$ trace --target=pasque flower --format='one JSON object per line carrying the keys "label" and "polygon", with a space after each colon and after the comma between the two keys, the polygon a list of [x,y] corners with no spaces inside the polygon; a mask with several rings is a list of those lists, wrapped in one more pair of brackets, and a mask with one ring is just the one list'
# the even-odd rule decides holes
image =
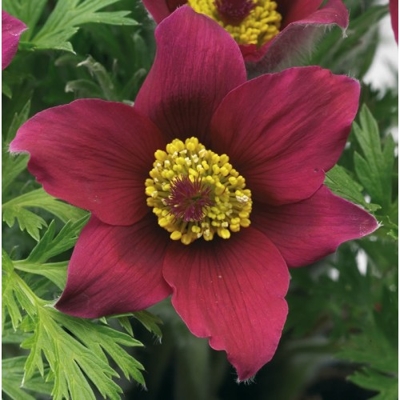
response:
{"label": "pasque flower", "polygon": [[288,67],[310,53],[314,44],[327,28],[335,24],[346,30],[348,24],[348,11],[341,0],[329,0],[323,5],[323,0],[142,0],[145,6],[157,23],[161,21],[180,6],[187,4],[200,13],[207,15],[227,30],[238,43],[250,74],[255,75]]}
{"label": "pasque flower", "polygon": [[29,169],[50,194],[90,211],[93,215],[79,237],[70,262],[66,287],[56,306],[60,311],[76,316],[89,318],[144,309],[172,294],[172,304],[194,335],[208,338],[213,349],[226,351],[241,380],[249,379],[274,355],[287,314],[286,294],[289,282],[288,268],[309,264],[332,252],[344,241],[364,236],[377,228],[376,220],[362,209],[332,194],[324,185],[324,172],[332,168],[342,151],[358,106],[359,82],[344,76],[336,76],[318,67],[293,68],[277,74],[268,74],[247,82],[244,63],[239,49],[228,33],[210,20],[183,6],[160,24],[156,31],[157,53],[153,66],[132,107],[124,104],[93,99],[84,99],[40,112],[21,127],[10,147],[12,152],[30,153]]}
{"label": "pasque flower", "polygon": [[20,36],[27,28],[23,22],[3,11],[2,12],[2,68],[3,70],[9,65],[17,50]]}

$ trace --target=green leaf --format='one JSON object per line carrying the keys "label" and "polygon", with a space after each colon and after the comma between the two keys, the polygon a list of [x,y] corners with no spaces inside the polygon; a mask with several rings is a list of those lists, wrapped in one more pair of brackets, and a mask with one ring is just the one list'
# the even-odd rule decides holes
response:
{"label": "green leaf", "polygon": [[2,293],[3,323],[7,314],[10,315],[13,328],[15,331],[22,321],[23,315],[21,309],[25,311],[31,316],[35,314],[36,300],[35,296],[33,295],[23,279],[15,272],[12,260],[10,258],[7,253],[3,249],[2,256],[3,273],[2,286]]}
{"label": "green leaf", "polygon": [[37,242],[40,238],[40,231],[42,227],[47,225],[44,219],[32,212],[20,207],[16,206],[17,207],[7,206],[3,205],[3,221],[5,221],[9,227],[13,226],[16,219],[22,231],[26,230],[30,236],[34,238]]}
{"label": "green leaf", "polygon": [[14,264],[15,269],[33,274],[41,275],[45,277],[57,285],[59,289],[64,289],[66,283],[67,269],[68,261],[40,264],[42,263],[31,263],[25,260],[21,261],[15,261]]}
{"label": "green leaf", "polygon": [[4,139],[6,143],[10,143],[13,138],[15,137],[16,133],[19,128],[28,118],[31,106],[31,100],[28,100],[22,108],[20,112],[19,113],[15,113],[13,119],[7,132],[7,134]]}
{"label": "green leaf", "polygon": [[65,87],[65,92],[73,92],[77,98],[82,98],[86,97],[102,98],[102,92],[99,86],[95,83],[86,79],[76,79],[78,80],[68,81]]}
{"label": "green leaf", "polygon": [[133,313],[133,317],[140,321],[143,325],[148,331],[154,333],[160,340],[162,336],[162,333],[159,327],[160,324],[162,324],[162,320],[158,317],[155,315],[150,313],[150,312],[143,310],[145,311],[141,311]]}
{"label": "green leaf", "polygon": [[[122,371],[127,379],[131,376],[144,387],[145,383],[142,375],[140,371],[143,370],[143,366],[123,350],[120,346],[132,347],[143,346],[142,343],[135,339],[130,335],[118,331],[106,325],[98,324],[96,329],[89,339],[86,333],[86,328],[81,322],[81,320],[71,318],[59,313],[57,316],[59,321],[66,327],[83,343],[94,352],[101,350],[106,353],[111,357]],[[104,354],[104,360],[108,360],[107,359]],[[103,340],[107,337],[107,341]]]}
{"label": "green leaf", "polygon": [[2,280],[2,310],[3,326],[7,313],[10,315],[12,323],[14,330],[15,330],[22,320],[22,315],[19,306],[16,301],[14,292],[15,290],[12,280],[13,272],[14,270],[12,262],[7,253],[3,249],[2,254],[3,277]]}
{"label": "green leaf", "polygon": [[25,357],[16,357],[18,358],[4,359],[2,361],[2,391],[9,396],[14,400],[35,400],[35,397],[29,394],[21,387],[22,378],[21,369],[23,372],[23,365],[18,365],[25,360]]}
{"label": "green leaf", "polygon": [[361,192],[363,190],[362,186],[352,179],[348,172],[342,167],[336,164],[331,170],[326,173],[326,178],[324,183],[335,193],[344,198],[354,203],[361,205],[370,211],[374,211],[380,208],[380,206],[375,204],[371,204],[366,202]]}
{"label": "green leaf", "polygon": [[[138,361],[131,357],[123,347],[131,347],[142,346],[140,342],[125,333],[120,332],[99,321],[93,321],[76,318],[60,313],[51,306],[51,302],[40,299],[21,277],[13,267],[13,263],[5,252],[3,259],[5,274],[3,278],[3,306],[6,311],[10,310],[9,304],[10,292],[15,300],[15,305],[18,309],[17,318],[12,318],[12,325],[14,329],[21,328],[24,332],[34,332],[22,342],[21,347],[30,350],[25,363],[22,385],[35,390],[32,383],[38,371],[47,382],[54,381],[54,386],[52,392],[52,399],[61,400],[65,398],[78,399],[96,399],[95,394],[89,380],[103,397],[115,400],[120,398],[121,389],[113,380],[119,374],[108,364],[111,358],[124,374],[127,379],[133,378],[144,386],[144,380],[142,374],[143,367]],[[22,315],[22,310],[26,310],[27,314]]]}
{"label": "green leaf", "polygon": [[7,97],[10,99],[12,98],[12,91],[10,87],[7,83],[3,81],[2,84],[2,93]]}
{"label": "green leaf", "polygon": [[384,287],[378,309],[375,313],[375,318],[363,326],[363,332],[352,336],[348,342],[344,344],[338,356],[340,358],[364,365],[359,371],[349,377],[351,381],[365,388],[375,390],[381,392],[377,399],[393,400],[398,398],[392,396],[395,388],[397,393],[397,371],[398,367],[397,352],[397,322],[393,320],[393,315],[397,315],[397,292],[388,290]]}
{"label": "green leaf", "polygon": [[126,17],[130,11],[99,12],[99,10],[111,4],[118,2],[120,0],[88,0],[84,1],[74,0],[59,0],[41,30],[33,37],[32,42],[38,49],[55,49],[73,52],[73,48],[69,40],[78,30],[81,25],[89,23],[99,23],[117,25],[137,25],[136,21]]}
{"label": "green leaf", "polygon": [[121,347],[141,346],[141,343],[124,333],[119,332],[107,326],[87,320],[79,319],[62,314],[52,308],[40,307],[38,311],[38,316],[35,321],[36,326],[34,335],[23,343],[23,347],[31,350],[26,363],[24,380],[28,381],[37,368],[43,375],[43,357],[47,360],[54,375],[55,383],[52,394],[54,399],[70,398],[75,399],[96,399],[93,391],[87,380],[88,377],[104,398],[118,399],[121,390],[112,379],[119,376],[109,365],[106,355],[112,358],[122,370],[127,378],[132,377],[143,384],[144,380],[140,371],[144,368]]}
{"label": "green leaf", "polygon": [[397,348],[398,342],[398,327],[397,320],[393,318],[394,315],[398,315],[398,300],[397,279],[397,275],[396,278],[393,278],[393,284],[389,284],[389,287],[383,286],[378,309],[374,313],[375,324],[380,327],[380,329],[386,338],[393,348]]}
{"label": "green leaf", "polygon": [[120,325],[126,332],[132,336],[133,336],[133,331],[129,316],[132,314],[129,314],[125,316],[124,315],[120,316],[119,315],[116,319]]}
{"label": "green leaf", "polygon": [[398,222],[397,224],[398,218],[398,199],[396,199],[391,205],[391,206],[387,215],[382,218],[383,228],[383,229],[387,231],[386,234],[393,239],[397,241],[398,239]]}
{"label": "green leaf", "polygon": [[70,221],[66,223],[59,233],[56,236],[56,230],[54,221],[51,222],[47,230],[41,239],[34,248],[26,260],[26,264],[40,264],[45,262],[49,259],[66,251],[72,248],[75,244],[81,230],[88,220],[88,216],[85,217],[75,222]]}
{"label": "green leaf", "polygon": [[54,198],[46,193],[42,188],[40,188],[17,197],[10,200],[2,206],[3,212],[3,220],[11,227],[13,226],[16,219],[21,230],[25,230],[37,241],[39,241],[40,237],[39,231],[45,226],[47,225],[44,219],[40,216],[26,209],[26,207],[36,207],[41,208],[57,216],[64,222],[71,220],[75,221],[84,216],[86,212],[74,207]]}
{"label": "green leaf", "polygon": [[387,6],[383,5],[375,6],[367,6],[363,0],[359,15],[355,15],[357,5],[359,6],[360,2],[350,8],[351,12],[351,16],[350,23],[345,35],[337,28],[328,33],[319,44],[308,65],[319,65],[323,67],[328,68],[335,73],[344,73],[361,79],[368,70],[374,58],[379,41],[378,24],[379,20],[385,16],[388,11]]}
{"label": "green leaf", "polygon": [[381,205],[384,213],[388,211],[392,200],[391,196],[392,192],[392,174],[394,161],[395,157],[394,152],[395,145],[393,140],[390,135],[386,139],[384,147],[382,150],[378,126],[374,118],[366,106],[364,104],[360,113],[360,125],[354,123],[354,132],[364,156],[362,156],[356,152],[354,155],[354,163],[357,176],[367,192],[371,197],[372,201]]}
{"label": "green leaf", "polygon": [[[362,82],[360,104],[366,104],[373,115],[379,116],[378,125],[381,132],[385,132],[390,131],[390,128],[398,125],[398,92],[397,87],[389,87],[382,91],[382,88],[377,88],[375,84]],[[393,81],[397,79],[397,74],[394,70],[393,75]]]}
{"label": "green leaf", "polygon": [[27,154],[11,155],[8,150],[9,144],[14,137],[18,129],[28,118],[31,104],[31,100],[28,100],[19,113],[15,114],[7,132],[7,133],[3,139],[2,152],[2,174],[3,182],[2,190],[3,196],[9,186],[22,171],[26,168],[28,158]]}
{"label": "green leaf", "polygon": [[10,155],[7,150],[3,150],[2,158],[3,178],[2,192],[4,196],[7,190],[13,182],[18,175],[23,171],[24,171],[27,165],[29,158],[27,154]]}
{"label": "green leaf", "polygon": [[397,370],[397,353],[396,349],[392,347],[383,333],[376,327],[371,327],[363,333],[354,335],[338,354],[339,357],[353,362],[366,364],[383,373],[395,374]]}
{"label": "green leaf", "polygon": [[70,221],[76,221],[86,215],[86,212],[63,202],[51,196],[44,191],[42,187],[38,189],[22,195],[9,201],[3,205],[3,209],[29,207],[36,207],[41,208],[51,213],[59,218],[64,222]]}
{"label": "green leaf", "polygon": [[30,336],[30,334],[22,332],[21,330],[14,330],[11,321],[6,321],[3,326],[2,339],[2,343],[5,344],[19,344]]}
{"label": "green leaf", "polygon": [[3,385],[2,390],[9,395],[12,399],[19,400],[34,400],[38,397],[34,397],[26,392],[26,389],[35,392],[50,395],[51,389],[51,384],[44,382],[40,376],[33,377],[29,382],[25,382],[25,386],[21,386],[23,378],[24,368],[27,356],[19,356],[21,357],[8,358],[2,360],[2,383]]}
{"label": "green leaf", "polygon": [[372,370],[363,370],[355,373],[349,377],[349,380],[362,387],[368,389],[380,391],[380,393],[373,397],[369,400],[398,400],[398,381],[397,377],[384,375]]}
{"label": "green leaf", "polygon": [[90,74],[94,76],[99,84],[100,88],[104,98],[108,100],[118,100],[118,96],[115,92],[115,88],[111,78],[105,67],[95,60],[89,55],[86,60],[83,61],[78,64],[78,67],[84,66],[89,70]]}

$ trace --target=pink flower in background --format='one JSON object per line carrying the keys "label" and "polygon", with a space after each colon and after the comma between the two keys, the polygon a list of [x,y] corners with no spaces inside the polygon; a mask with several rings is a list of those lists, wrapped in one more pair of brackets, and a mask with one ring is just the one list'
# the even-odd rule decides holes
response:
{"label": "pink flower in background", "polygon": [[395,37],[396,42],[398,42],[398,1],[400,0],[390,0],[389,3],[389,7],[391,19],[391,22],[393,30]]}
{"label": "pink flower in background", "polygon": [[197,11],[210,17],[216,21],[232,35],[239,45],[249,72],[256,75],[261,73],[275,71],[289,66],[299,59],[306,57],[310,54],[316,42],[330,25],[338,25],[344,30],[348,25],[348,12],[342,0],[329,0],[323,5],[321,0],[197,0],[143,0],[144,5],[158,24],[178,7],[187,4]]}
{"label": "pink flower in background", "polygon": [[79,237],[69,265],[67,285],[56,306],[61,311],[79,317],[92,318],[144,309],[172,294],[172,305],[194,335],[208,338],[212,348],[226,351],[241,380],[249,379],[274,355],[287,314],[286,295],[289,283],[288,267],[297,267],[311,263],[334,251],[340,243],[367,235],[376,229],[377,221],[362,209],[332,194],[323,184],[326,171],[333,167],[342,152],[358,107],[359,85],[357,81],[317,67],[296,68],[246,81],[246,70],[240,50],[227,32],[207,18],[183,6],[160,24],[156,31],[157,53],[153,66],[132,107],[124,104],[91,99],[84,99],[40,112],[21,127],[10,147],[12,152],[30,153],[29,169],[50,194],[90,211],[93,215]]}
{"label": "pink flower in background", "polygon": [[9,65],[17,50],[20,36],[27,28],[23,22],[3,11],[2,12],[2,68],[3,70]]}

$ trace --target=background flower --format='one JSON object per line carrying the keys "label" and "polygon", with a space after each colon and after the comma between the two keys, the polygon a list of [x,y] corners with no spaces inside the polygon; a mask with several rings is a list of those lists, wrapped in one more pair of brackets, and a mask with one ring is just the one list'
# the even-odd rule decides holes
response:
{"label": "background flower", "polygon": [[2,12],[2,68],[3,70],[9,65],[17,50],[20,36],[27,28],[23,22],[3,11]]}
{"label": "background flower", "polygon": [[[254,76],[265,72],[279,70],[292,65],[310,55],[315,44],[329,26],[338,25],[344,30],[348,27],[348,11],[341,0],[329,0],[323,6],[321,0],[306,1],[302,0],[277,0],[277,10],[282,18],[278,34],[263,44],[239,44],[243,56],[249,73]],[[168,0],[143,0],[144,4],[158,24],[179,6],[190,3],[183,0],[172,1]],[[269,4],[269,2],[257,1],[255,3],[262,8],[264,3]],[[215,19],[221,24],[221,18],[215,13]],[[235,2],[241,5],[248,2],[244,0]],[[194,0],[193,5],[198,3]]]}
{"label": "background flower", "polygon": [[[278,74],[268,74],[247,82],[244,64],[239,49],[226,32],[208,19],[183,6],[159,25],[156,35],[157,55],[153,66],[137,97],[133,108],[123,104],[93,100],[82,100],[41,112],[24,124],[11,144],[11,152],[30,152],[29,168],[48,193],[92,212],[92,217],[80,236],[69,265],[67,286],[56,306],[63,312],[82,317],[94,317],[143,309],[171,294],[173,305],[192,332],[197,336],[210,338],[210,344],[214,349],[226,351],[241,380],[249,379],[273,356],[288,311],[284,299],[289,281],[287,266],[300,266],[314,261],[335,250],[341,242],[366,235],[377,228],[376,220],[360,208],[334,195],[323,185],[325,174],[335,164],[343,149],[358,106],[359,86],[355,80],[316,67],[291,69]],[[175,138],[184,139],[195,135],[204,145],[219,154],[227,153],[232,164],[245,178],[254,200],[254,209],[250,217],[252,225],[224,240],[218,238],[206,243],[202,238],[187,246],[169,238],[147,206],[144,185],[153,164],[155,151],[162,149]]]}
{"label": "background flower", "polygon": [[392,26],[396,41],[397,43],[398,41],[398,0],[391,0],[389,1],[389,5],[391,20]]}

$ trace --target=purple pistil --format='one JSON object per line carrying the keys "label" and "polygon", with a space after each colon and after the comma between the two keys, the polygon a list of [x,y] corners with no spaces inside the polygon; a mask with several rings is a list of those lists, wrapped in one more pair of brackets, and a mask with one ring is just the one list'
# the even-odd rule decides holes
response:
{"label": "purple pistil", "polygon": [[241,23],[243,19],[247,17],[256,4],[251,0],[215,0],[215,4],[218,12],[222,20],[226,23],[233,25],[237,25]]}
{"label": "purple pistil", "polygon": [[205,207],[210,206],[214,204],[211,198],[211,188],[207,185],[202,184],[201,179],[196,179],[193,183],[188,176],[182,176],[177,178],[171,183],[170,196],[165,200],[165,204],[170,208],[170,212],[177,218],[186,222],[195,221],[201,221],[205,215]]}

